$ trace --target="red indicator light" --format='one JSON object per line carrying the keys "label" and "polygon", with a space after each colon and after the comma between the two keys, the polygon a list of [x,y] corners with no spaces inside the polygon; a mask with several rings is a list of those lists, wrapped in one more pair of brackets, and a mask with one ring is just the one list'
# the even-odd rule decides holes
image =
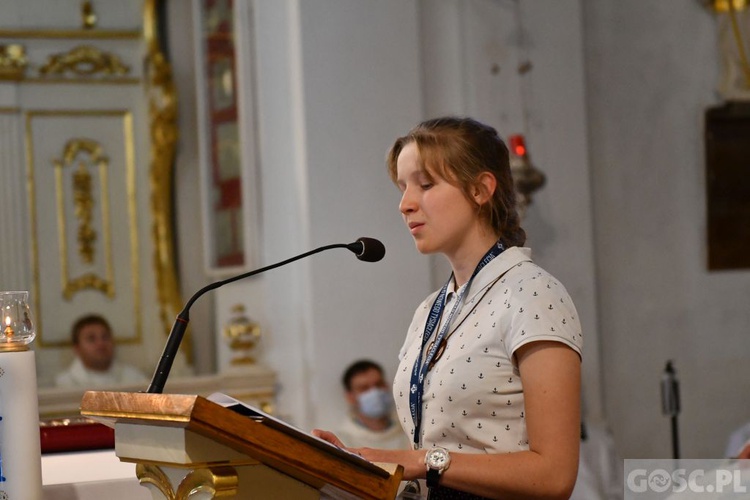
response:
{"label": "red indicator light", "polygon": [[524,136],[519,134],[517,135],[513,135],[509,137],[510,146],[511,152],[517,156],[522,157],[526,155],[527,153]]}

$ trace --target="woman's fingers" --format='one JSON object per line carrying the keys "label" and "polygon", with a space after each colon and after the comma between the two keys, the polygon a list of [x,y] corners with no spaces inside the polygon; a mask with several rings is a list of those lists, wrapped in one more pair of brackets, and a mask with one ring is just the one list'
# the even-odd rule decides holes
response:
{"label": "woman's fingers", "polygon": [[333,433],[329,431],[318,429],[313,429],[312,435],[324,440],[340,448],[345,448],[345,446],[337,436]]}

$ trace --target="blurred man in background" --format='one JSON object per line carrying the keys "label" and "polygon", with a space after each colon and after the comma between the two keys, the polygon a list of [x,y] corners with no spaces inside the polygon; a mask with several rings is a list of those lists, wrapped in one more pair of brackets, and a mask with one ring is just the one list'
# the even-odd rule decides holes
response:
{"label": "blurred man in background", "polygon": [[75,322],[72,328],[71,337],[76,357],[68,369],[58,374],[55,380],[56,386],[63,387],[99,388],[116,385],[144,383],[149,380],[135,367],[119,362],[115,358],[115,345],[112,330],[107,320],[99,315],[93,314],[82,317]]}
{"label": "blurred man in background", "polygon": [[390,385],[385,383],[383,368],[372,360],[360,360],[351,364],[346,370],[342,378],[346,399],[349,405],[349,412],[337,433],[338,437],[349,447],[367,447],[385,449],[402,449],[409,448],[409,442],[401,427],[395,420],[393,409],[393,400]]}

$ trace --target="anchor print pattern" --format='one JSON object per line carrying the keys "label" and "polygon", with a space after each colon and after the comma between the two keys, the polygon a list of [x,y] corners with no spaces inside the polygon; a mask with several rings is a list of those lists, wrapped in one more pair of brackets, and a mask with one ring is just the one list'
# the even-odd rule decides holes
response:
{"label": "anchor print pattern", "polygon": [[[452,449],[513,451],[528,448],[521,379],[512,354],[518,347],[537,338],[560,341],[580,352],[582,345],[582,335],[577,313],[565,289],[556,279],[524,257],[519,249],[511,248],[488,265],[475,279],[468,293],[466,303],[456,315],[451,325],[459,325],[448,339],[443,355],[425,377],[425,390],[422,418],[422,446],[428,446],[432,443]],[[408,390],[412,367],[417,356],[426,319],[436,294],[432,294],[418,309],[401,352],[401,362],[394,383],[399,421],[407,431],[413,433],[414,428],[409,407]],[[494,278],[508,270],[499,281]],[[489,290],[482,298],[482,292],[491,285]],[[485,277],[485,270],[492,272]]]}

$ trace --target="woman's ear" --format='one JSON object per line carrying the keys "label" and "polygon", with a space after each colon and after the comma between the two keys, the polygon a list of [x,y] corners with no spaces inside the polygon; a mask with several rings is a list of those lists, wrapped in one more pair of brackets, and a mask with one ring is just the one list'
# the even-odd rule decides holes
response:
{"label": "woman's ear", "polygon": [[475,202],[480,206],[486,203],[492,198],[497,187],[497,180],[495,176],[489,172],[482,172],[478,177],[472,191],[472,195]]}

